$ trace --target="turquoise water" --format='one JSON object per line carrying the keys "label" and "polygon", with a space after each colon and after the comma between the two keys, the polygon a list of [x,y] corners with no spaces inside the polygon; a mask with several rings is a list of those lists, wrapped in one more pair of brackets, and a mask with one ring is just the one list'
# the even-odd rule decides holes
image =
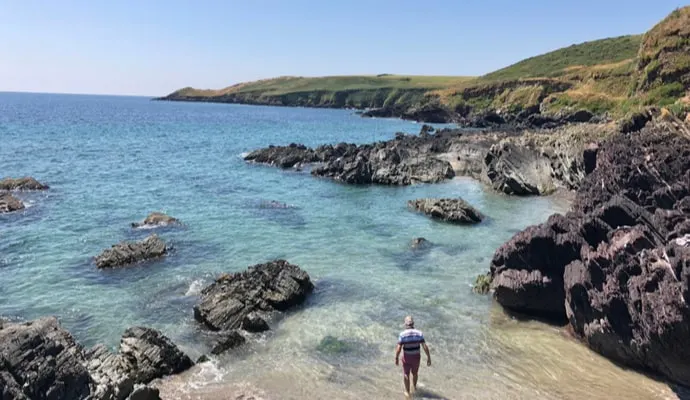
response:
{"label": "turquoise water", "polygon": [[[674,398],[668,387],[610,364],[569,339],[559,329],[536,323],[521,323],[506,317],[489,298],[470,293],[475,276],[486,271],[494,250],[518,230],[568,206],[554,198],[515,199],[493,193],[475,181],[459,178],[442,184],[405,187],[346,186],[300,173],[244,163],[240,154],[262,146],[299,142],[311,145],[343,141],[361,143],[392,138],[396,131],[417,132],[420,125],[404,121],[358,118],[349,111],[162,102],[133,97],[78,96],[0,93],[0,164],[3,177],[31,175],[51,186],[51,191],[19,195],[29,206],[24,212],[0,216],[0,316],[19,320],[54,314],[85,346],[101,342],[114,347],[127,326],[144,325],[159,328],[195,357],[208,350],[191,313],[199,290],[220,273],[237,271],[267,260],[283,257],[309,271],[318,289],[304,307],[273,323],[273,332],[251,338],[249,346],[167,382],[166,390],[175,398],[210,398],[243,384],[261,389],[266,398],[389,398],[401,395],[399,370],[392,365],[392,349],[404,315],[413,314],[431,342],[435,367],[422,371],[428,397],[502,398],[508,392],[516,398],[575,398],[615,390],[636,398]],[[113,271],[97,271],[91,259],[103,249],[124,239],[140,239],[151,232],[128,227],[156,209],[183,220],[184,227],[157,231],[175,250],[164,260]],[[472,228],[435,223],[406,209],[407,200],[430,196],[461,196],[487,215],[488,221]],[[351,351],[341,354],[320,354],[315,348],[327,334],[349,341]],[[408,242],[421,235],[436,245],[427,252],[411,252]],[[287,209],[265,207],[267,200],[291,204]]]}

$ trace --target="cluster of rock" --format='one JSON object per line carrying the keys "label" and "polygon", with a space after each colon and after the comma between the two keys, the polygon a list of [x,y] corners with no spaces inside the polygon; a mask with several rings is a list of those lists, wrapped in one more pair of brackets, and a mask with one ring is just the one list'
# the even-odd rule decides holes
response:
{"label": "cluster of rock", "polygon": [[419,135],[397,134],[393,140],[364,145],[344,144],[320,146],[314,149],[302,145],[272,146],[254,151],[244,158],[248,161],[267,164],[285,168],[300,168],[308,164],[313,164],[311,175],[329,178],[346,183],[359,184],[407,185],[417,183],[435,183],[458,176],[470,176],[486,183],[499,192],[514,195],[539,195],[550,194],[559,188],[576,189],[592,167],[592,161],[597,152],[596,144],[602,138],[613,134],[616,128],[609,125],[597,124],[577,124],[551,131],[527,132],[471,132],[454,129],[435,130],[425,125]]}
{"label": "cluster of rock", "polygon": [[218,332],[217,344],[212,350],[212,354],[218,354],[244,343],[245,339],[238,331],[259,332],[270,330],[266,318],[276,311],[286,311],[304,302],[314,286],[308,274],[297,266],[284,260],[277,260],[253,266],[242,272],[222,275],[213,283],[201,291],[200,302],[194,308],[194,318],[212,332]]}
{"label": "cluster of rock", "polygon": [[409,207],[431,217],[437,220],[458,224],[476,224],[482,221],[484,217],[481,213],[461,198],[443,198],[439,199],[431,198],[423,199],[411,200],[407,203]]}
{"label": "cluster of rock", "polygon": [[0,214],[19,211],[25,208],[24,203],[18,198],[8,192],[46,190],[50,187],[42,184],[32,177],[12,178],[8,177],[0,180]]}
{"label": "cluster of rock", "polygon": [[522,313],[568,322],[573,331],[595,351],[625,365],[653,371],[681,384],[690,385],[690,349],[686,346],[690,333],[690,219],[690,139],[660,123],[652,123],[638,133],[618,136],[602,143],[594,156],[596,168],[583,181],[570,212],[550,217],[546,223],[530,227],[519,233],[497,250],[491,265],[491,287],[495,297],[505,308]]}
{"label": "cluster of rock", "polygon": [[182,223],[179,220],[173,217],[167,215],[161,212],[152,212],[141,222],[136,222],[131,224],[132,228],[151,227],[162,227],[172,225],[177,225]]}
{"label": "cluster of rock", "polygon": [[70,333],[62,328],[53,316],[24,323],[6,323],[0,327],[0,398],[10,400],[48,399],[131,400],[159,400],[158,390],[146,385],[155,379],[188,370],[194,363],[166,337],[159,332],[149,328],[136,327],[128,329],[123,336],[117,353],[112,353],[102,344],[86,350],[76,342]]}
{"label": "cluster of rock", "polygon": [[325,145],[312,149],[303,145],[293,144],[286,146],[272,146],[252,152],[246,156],[244,160],[277,166],[283,168],[301,167],[307,164],[317,164],[311,171],[311,175],[331,178],[348,184],[366,184],[407,185],[415,183],[434,183],[455,177],[454,170],[449,162],[433,155],[446,152],[453,138],[458,132],[447,131],[433,136],[427,132],[431,127],[426,127],[419,136],[398,134],[394,140],[372,144],[360,145],[342,143],[335,145]]}

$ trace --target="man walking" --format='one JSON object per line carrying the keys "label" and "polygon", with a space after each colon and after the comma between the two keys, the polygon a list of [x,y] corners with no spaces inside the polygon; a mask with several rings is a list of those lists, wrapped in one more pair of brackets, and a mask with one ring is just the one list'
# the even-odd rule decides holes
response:
{"label": "man walking", "polygon": [[431,366],[431,362],[430,353],[422,332],[414,328],[414,319],[410,316],[406,316],[404,322],[405,330],[400,333],[395,353],[395,364],[399,366],[399,354],[403,351],[402,363],[404,378],[405,395],[407,398],[410,394],[410,382],[409,375],[412,374],[412,384],[413,390],[416,390],[419,369],[421,357],[420,348],[423,348],[427,358],[427,366]]}

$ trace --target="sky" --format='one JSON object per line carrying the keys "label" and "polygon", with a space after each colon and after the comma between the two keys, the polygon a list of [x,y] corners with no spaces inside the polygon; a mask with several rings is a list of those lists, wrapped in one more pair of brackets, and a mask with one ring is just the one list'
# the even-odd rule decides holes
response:
{"label": "sky", "polygon": [[111,94],[160,96],[186,86],[217,89],[240,82],[286,75],[311,76],[391,73],[423,75],[481,75],[526,58],[572,44],[606,37],[645,32],[677,7],[685,5],[677,0],[445,0],[322,0],[318,1],[296,0],[188,0],[0,0],[0,91]]}

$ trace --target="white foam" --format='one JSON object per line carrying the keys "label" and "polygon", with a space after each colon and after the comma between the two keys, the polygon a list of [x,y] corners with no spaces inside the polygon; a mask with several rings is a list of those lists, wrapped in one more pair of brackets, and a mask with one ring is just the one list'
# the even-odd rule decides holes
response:
{"label": "white foam", "polygon": [[203,288],[203,282],[201,279],[197,279],[192,282],[189,287],[185,294],[185,296],[194,296],[200,294],[200,293]]}
{"label": "white foam", "polygon": [[238,155],[243,159],[251,153],[249,152],[243,152]]}

